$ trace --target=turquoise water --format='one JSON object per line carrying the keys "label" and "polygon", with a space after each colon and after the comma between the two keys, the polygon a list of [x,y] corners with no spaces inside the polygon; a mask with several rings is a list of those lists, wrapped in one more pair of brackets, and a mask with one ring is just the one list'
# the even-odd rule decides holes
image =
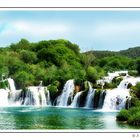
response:
{"label": "turquoise water", "polygon": [[133,128],[125,124],[118,123],[116,122],[116,118],[117,112],[99,112],[91,110],[81,109],[64,108],[48,107],[1,107],[0,110],[0,128],[1,130],[5,130],[9,129],[10,130],[31,129],[81,129],[114,129],[112,130],[121,129],[133,129]]}

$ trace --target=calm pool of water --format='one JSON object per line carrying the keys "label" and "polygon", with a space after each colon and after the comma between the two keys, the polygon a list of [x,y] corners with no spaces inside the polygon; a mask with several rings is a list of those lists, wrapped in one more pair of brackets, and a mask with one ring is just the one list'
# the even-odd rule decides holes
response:
{"label": "calm pool of water", "polygon": [[27,129],[95,129],[114,129],[112,130],[119,129],[133,129],[133,128],[125,124],[121,124],[116,122],[116,118],[117,112],[99,112],[91,110],[81,109],[64,108],[48,107],[1,107],[0,110],[0,129],[3,130],[9,129],[11,130],[16,129],[14,130]]}

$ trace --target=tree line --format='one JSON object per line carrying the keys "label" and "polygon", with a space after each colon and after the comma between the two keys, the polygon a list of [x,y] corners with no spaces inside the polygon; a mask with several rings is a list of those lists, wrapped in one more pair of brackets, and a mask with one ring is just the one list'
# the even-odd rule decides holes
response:
{"label": "tree line", "polygon": [[38,85],[40,81],[43,81],[43,85],[47,85],[58,82],[63,85],[66,81],[70,79],[74,79],[78,81],[83,81],[87,80],[93,83],[96,83],[96,80],[102,78],[109,71],[111,72],[117,70],[129,70],[131,75],[136,75],[140,74],[140,57],[134,58],[122,55],[116,55],[102,51],[101,54],[104,57],[99,57],[99,51],[97,57],[96,52],[92,51],[83,53],[81,53],[78,45],[71,42],[67,40],[62,39],[56,40],[45,40],[34,43],[30,42],[26,39],[22,39],[17,43],[13,43],[6,47],[0,48],[0,75],[4,75],[7,77],[12,77],[16,81],[17,87],[22,88],[32,85]]}

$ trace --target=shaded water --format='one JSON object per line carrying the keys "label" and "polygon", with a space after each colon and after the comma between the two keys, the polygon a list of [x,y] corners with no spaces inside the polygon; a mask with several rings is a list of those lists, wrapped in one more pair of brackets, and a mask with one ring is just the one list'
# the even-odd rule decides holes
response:
{"label": "shaded water", "polygon": [[24,129],[95,129],[105,129],[103,130],[110,129],[133,129],[133,128],[129,126],[124,124],[120,124],[116,122],[116,118],[117,112],[100,112],[91,110],[81,109],[66,108],[46,107],[39,107],[32,106],[28,107],[1,107],[0,110],[0,129],[2,130],[11,129],[9,130],[17,129],[15,130]]}

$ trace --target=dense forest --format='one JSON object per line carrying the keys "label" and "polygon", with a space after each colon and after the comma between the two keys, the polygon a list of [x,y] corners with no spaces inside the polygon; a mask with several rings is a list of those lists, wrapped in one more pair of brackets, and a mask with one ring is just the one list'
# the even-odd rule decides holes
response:
{"label": "dense forest", "polygon": [[69,79],[74,79],[78,81],[82,81],[87,80],[93,83],[98,79],[104,76],[108,71],[112,72],[118,70],[129,70],[129,75],[138,75],[140,72],[140,57],[137,57],[140,51],[140,47],[118,52],[102,51],[93,51],[82,53],[81,54],[79,46],[66,40],[61,39],[57,40],[51,40],[47,41],[45,40],[35,43],[31,43],[25,39],[21,39],[18,43],[9,45],[8,47],[0,48],[0,76],[4,75],[7,77],[12,77],[16,82],[18,88],[22,88],[31,85],[38,85],[39,81],[43,81],[43,85],[47,85],[58,82],[63,84]]}

